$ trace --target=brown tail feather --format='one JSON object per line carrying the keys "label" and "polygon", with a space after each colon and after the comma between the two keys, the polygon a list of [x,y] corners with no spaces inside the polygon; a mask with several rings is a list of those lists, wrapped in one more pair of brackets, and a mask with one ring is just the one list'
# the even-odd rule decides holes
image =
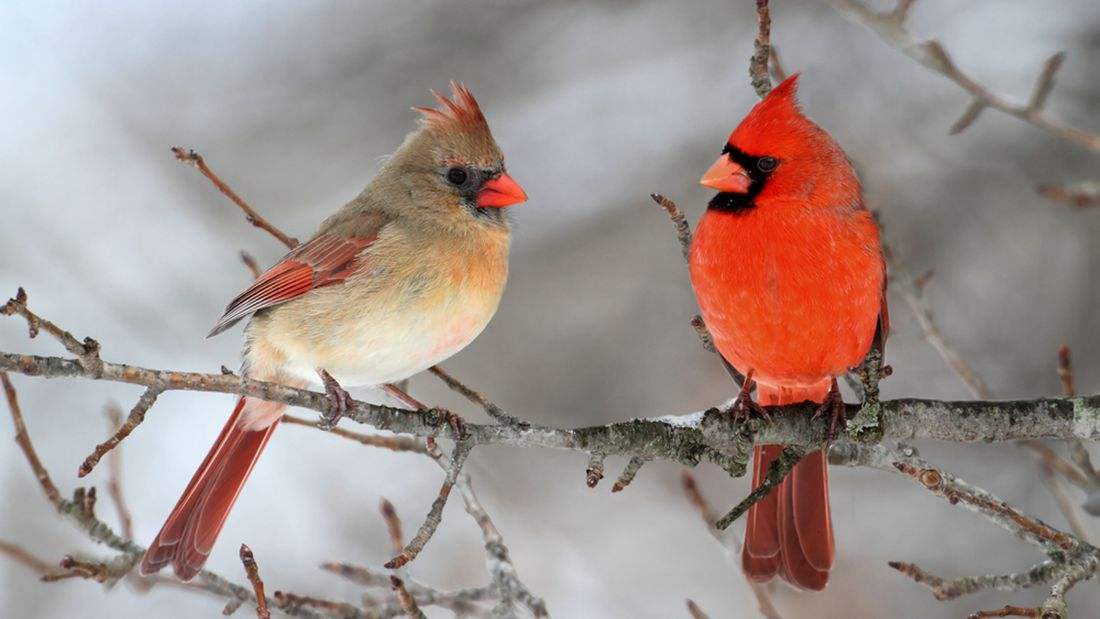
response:
{"label": "brown tail feather", "polygon": [[[766,581],[778,573],[787,581],[805,589],[822,590],[827,583],[835,552],[828,496],[827,462],[825,451],[818,451],[807,455],[778,487],[751,508],[748,515],[742,562],[745,574],[754,580]],[[829,383],[805,389],[775,389],[760,385],[759,402],[765,405],[793,403],[808,400],[821,402],[828,390]],[[754,449],[754,465],[753,488],[761,484],[769,464],[782,452],[780,446],[767,446]]]}
{"label": "brown tail feather", "polygon": [[155,573],[171,562],[177,576],[184,581],[190,580],[201,570],[226,519],[250,472],[279,421],[259,430],[250,430],[240,427],[239,422],[244,406],[243,397],[238,402],[232,414],[155,539],[146,552],[140,566],[141,573],[145,575]]}

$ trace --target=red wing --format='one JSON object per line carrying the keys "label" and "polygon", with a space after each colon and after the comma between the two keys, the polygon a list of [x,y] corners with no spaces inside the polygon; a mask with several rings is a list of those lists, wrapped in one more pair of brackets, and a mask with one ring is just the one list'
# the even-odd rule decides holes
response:
{"label": "red wing", "polygon": [[292,250],[278,263],[264,273],[247,289],[235,298],[227,307],[224,314],[207,337],[213,336],[227,329],[246,316],[259,310],[281,304],[303,294],[311,289],[343,281],[354,269],[354,264],[359,253],[378,239],[376,233],[368,236],[348,237],[335,234],[321,234]]}

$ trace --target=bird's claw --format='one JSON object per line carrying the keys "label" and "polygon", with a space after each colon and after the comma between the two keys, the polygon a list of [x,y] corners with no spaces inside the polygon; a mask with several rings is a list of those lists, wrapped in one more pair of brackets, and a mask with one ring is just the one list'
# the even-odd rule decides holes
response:
{"label": "bird's claw", "polygon": [[466,432],[463,419],[458,415],[448,410],[443,410],[444,420],[451,426],[455,441],[462,439]]}
{"label": "bird's claw", "polygon": [[323,430],[332,430],[350,407],[351,397],[326,370],[318,370],[324,384],[327,401],[326,411],[320,418],[318,425]]}
{"label": "bird's claw", "polygon": [[829,416],[829,424],[826,437],[829,442],[834,441],[838,436],[838,428],[845,419],[845,404],[835,377],[824,400],[815,411],[812,418],[816,420],[828,412]]}
{"label": "bird's claw", "polygon": [[753,373],[751,370],[744,378],[739,394],[733,403],[727,411],[733,421],[737,422],[742,421],[746,421],[752,418],[762,418],[770,423],[771,417],[764,408],[752,399],[752,394],[753,382],[752,377]]}

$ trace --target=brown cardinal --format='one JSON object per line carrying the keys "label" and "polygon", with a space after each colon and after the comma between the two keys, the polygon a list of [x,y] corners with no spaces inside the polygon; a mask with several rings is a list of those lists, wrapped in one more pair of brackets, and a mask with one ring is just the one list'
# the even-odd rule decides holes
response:
{"label": "brown cardinal", "polygon": [[[437,109],[418,108],[422,121],[357,197],[323,222],[311,239],[295,248],[232,301],[209,335],[220,333],[248,315],[241,373],[249,378],[302,387],[320,376],[337,414],[349,399],[339,384],[376,386],[407,378],[447,358],[464,348],[484,329],[498,307],[507,276],[510,226],[501,209],[527,200],[523,190],[505,171],[503,156],[473,95],[453,81],[451,99],[432,92],[440,104]],[[187,581],[201,570],[238,494],[284,412],[283,405],[244,396],[239,403],[142,560],[141,574],[152,574],[171,562],[177,576]]]}
{"label": "brown cardinal", "polygon": [[[872,345],[881,346],[888,329],[883,257],[876,223],[863,205],[859,181],[843,151],[827,133],[803,115],[795,99],[798,75],[786,79],[750,111],[726,142],[721,155],[700,181],[717,191],[695,233],[690,256],[691,279],[705,321],[722,356],[746,378],[734,410],[738,414],[761,409],[750,401],[752,380],[757,386],[760,406],[812,401],[835,413],[842,403],[835,379],[862,361]],[[765,582],[778,573],[797,586],[818,591],[825,587],[834,557],[834,541],[829,509],[825,451],[808,454],[779,485],[749,510],[742,560],[747,576]],[[753,486],[761,484],[770,463],[781,453],[781,446],[766,446],[754,450]]]}

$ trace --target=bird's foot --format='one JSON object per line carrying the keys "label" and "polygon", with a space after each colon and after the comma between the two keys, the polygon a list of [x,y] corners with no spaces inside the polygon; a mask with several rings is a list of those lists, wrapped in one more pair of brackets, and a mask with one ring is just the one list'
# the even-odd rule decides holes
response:
{"label": "bird's foot", "polygon": [[324,369],[317,369],[322,380],[328,402],[327,410],[322,416],[318,424],[321,429],[330,430],[334,428],[350,406],[352,399],[349,393],[341,387],[339,383]]}
{"label": "bird's foot", "polygon": [[[382,390],[389,395],[410,408],[417,411],[422,412],[430,410],[429,407],[417,400],[396,384],[388,383],[381,386]],[[460,416],[446,409],[438,409],[443,416],[445,421],[449,424],[454,434],[454,438],[457,440],[461,439],[465,433],[464,422]]]}
{"label": "bird's foot", "polygon": [[752,378],[754,373],[751,369],[744,378],[738,396],[727,411],[733,421],[745,421],[755,417],[764,419],[771,423],[771,418],[764,407],[761,406],[752,399],[752,391],[754,383]]}
{"label": "bird's foot", "polygon": [[443,409],[442,413],[446,422],[449,424],[452,430],[455,441],[461,440],[465,433],[464,420],[458,415],[448,410]]}
{"label": "bird's foot", "polygon": [[830,443],[838,437],[838,427],[844,420],[846,410],[844,401],[839,389],[837,380],[834,378],[824,400],[815,411],[812,419],[817,419],[827,413],[829,414],[829,424],[827,434],[827,439]]}

